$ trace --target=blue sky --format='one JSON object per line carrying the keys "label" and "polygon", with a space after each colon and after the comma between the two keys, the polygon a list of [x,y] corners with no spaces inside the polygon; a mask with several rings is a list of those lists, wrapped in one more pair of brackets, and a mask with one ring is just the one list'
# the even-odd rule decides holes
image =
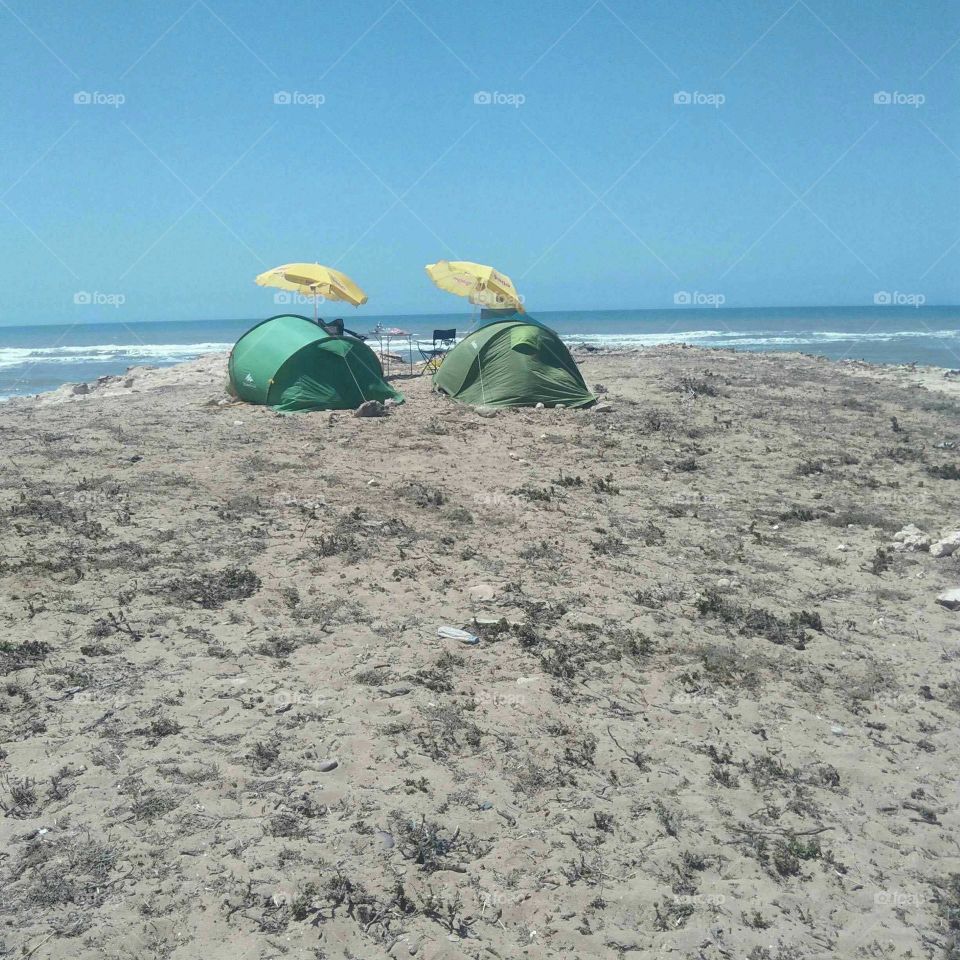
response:
{"label": "blue sky", "polygon": [[[928,304],[960,302],[960,8],[954,3],[684,2],[650,5],[617,0],[559,0],[550,4],[499,0],[472,7],[433,0],[259,3],[248,0],[163,0],[157,3],[0,0],[2,143],[0,153],[1,323],[254,317],[273,313],[272,295],[252,284],[256,273],[282,262],[316,259],[347,271],[368,291],[371,314],[456,310],[455,300],[430,286],[422,265],[443,257],[493,263],[512,276],[532,309],[669,308],[678,290],[722,294],[728,306],[870,304],[880,289],[923,294]],[[74,304],[77,292],[123,298],[122,307]]]}

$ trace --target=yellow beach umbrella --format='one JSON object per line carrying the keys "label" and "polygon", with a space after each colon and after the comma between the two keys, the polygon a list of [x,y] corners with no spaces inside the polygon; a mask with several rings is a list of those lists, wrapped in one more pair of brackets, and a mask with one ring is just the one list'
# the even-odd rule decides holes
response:
{"label": "yellow beach umbrella", "polygon": [[290,263],[268,270],[256,277],[256,284],[263,286],[269,286],[314,297],[314,319],[317,320],[317,298],[321,296],[330,301],[343,301],[356,307],[367,302],[367,295],[353,280],[340,271],[315,263]]}
{"label": "yellow beach umbrella", "polygon": [[523,310],[520,296],[510,278],[493,267],[466,261],[447,261],[443,260],[425,267],[427,274],[438,287],[454,294],[468,298],[471,303],[484,307],[503,308],[514,306],[521,314]]}

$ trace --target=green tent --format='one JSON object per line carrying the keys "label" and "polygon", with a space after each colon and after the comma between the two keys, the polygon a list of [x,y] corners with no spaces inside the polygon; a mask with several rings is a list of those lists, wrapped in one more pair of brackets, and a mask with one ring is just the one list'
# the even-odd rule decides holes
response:
{"label": "green tent", "polygon": [[596,402],[567,348],[556,333],[525,314],[515,314],[510,318],[497,318],[469,334],[447,354],[433,378],[435,388],[464,403],[494,407],[533,406],[540,402],[547,406],[586,407]]}
{"label": "green tent", "polygon": [[280,411],[309,411],[335,409],[354,409],[367,400],[403,402],[404,398],[383,380],[383,372],[379,359],[361,340],[347,336],[334,336],[307,318],[297,315],[279,315],[259,323],[242,335],[232,349],[228,364],[230,383],[238,397],[248,402],[268,405]]}

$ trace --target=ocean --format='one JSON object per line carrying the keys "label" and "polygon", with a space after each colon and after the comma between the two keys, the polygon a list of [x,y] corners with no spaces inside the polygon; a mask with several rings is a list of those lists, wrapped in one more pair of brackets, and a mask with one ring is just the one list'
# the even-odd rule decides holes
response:
{"label": "ocean", "polygon": [[[537,318],[553,328],[570,344],[582,343],[598,347],[639,347],[680,342],[708,347],[750,351],[790,351],[887,364],[915,363],[953,368],[960,368],[960,307],[910,306],[880,306],[871,307],[629,310],[536,313]],[[103,375],[123,373],[131,365],[165,365],[178,363],[209,352],[226,351],[256,319],[141,322],[130,324],[111,322],[25,326],[0,326],[0,400],[50,390],[64,383],[89,381]],[[456,327],[461,335],[470,329],[471,313],[464,311],[441,315],[374,316],[361,313],[343,313],[348,328],[367,334],[378,324],[402,328],[428,340],[434,328]],[[393,348],[399,353],[400,342],[394,341]]]}

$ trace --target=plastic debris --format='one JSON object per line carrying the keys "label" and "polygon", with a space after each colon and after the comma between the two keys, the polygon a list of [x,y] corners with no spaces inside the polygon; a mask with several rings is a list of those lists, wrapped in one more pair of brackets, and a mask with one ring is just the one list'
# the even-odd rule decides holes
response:
{"label": "plastic debris", "polygon": [[438,636],[445,639],[449,639],[458,641],[468,645],[475,645],[479,643],[479,637],[467,631],[451,626],[441,626],[438,630]]}

